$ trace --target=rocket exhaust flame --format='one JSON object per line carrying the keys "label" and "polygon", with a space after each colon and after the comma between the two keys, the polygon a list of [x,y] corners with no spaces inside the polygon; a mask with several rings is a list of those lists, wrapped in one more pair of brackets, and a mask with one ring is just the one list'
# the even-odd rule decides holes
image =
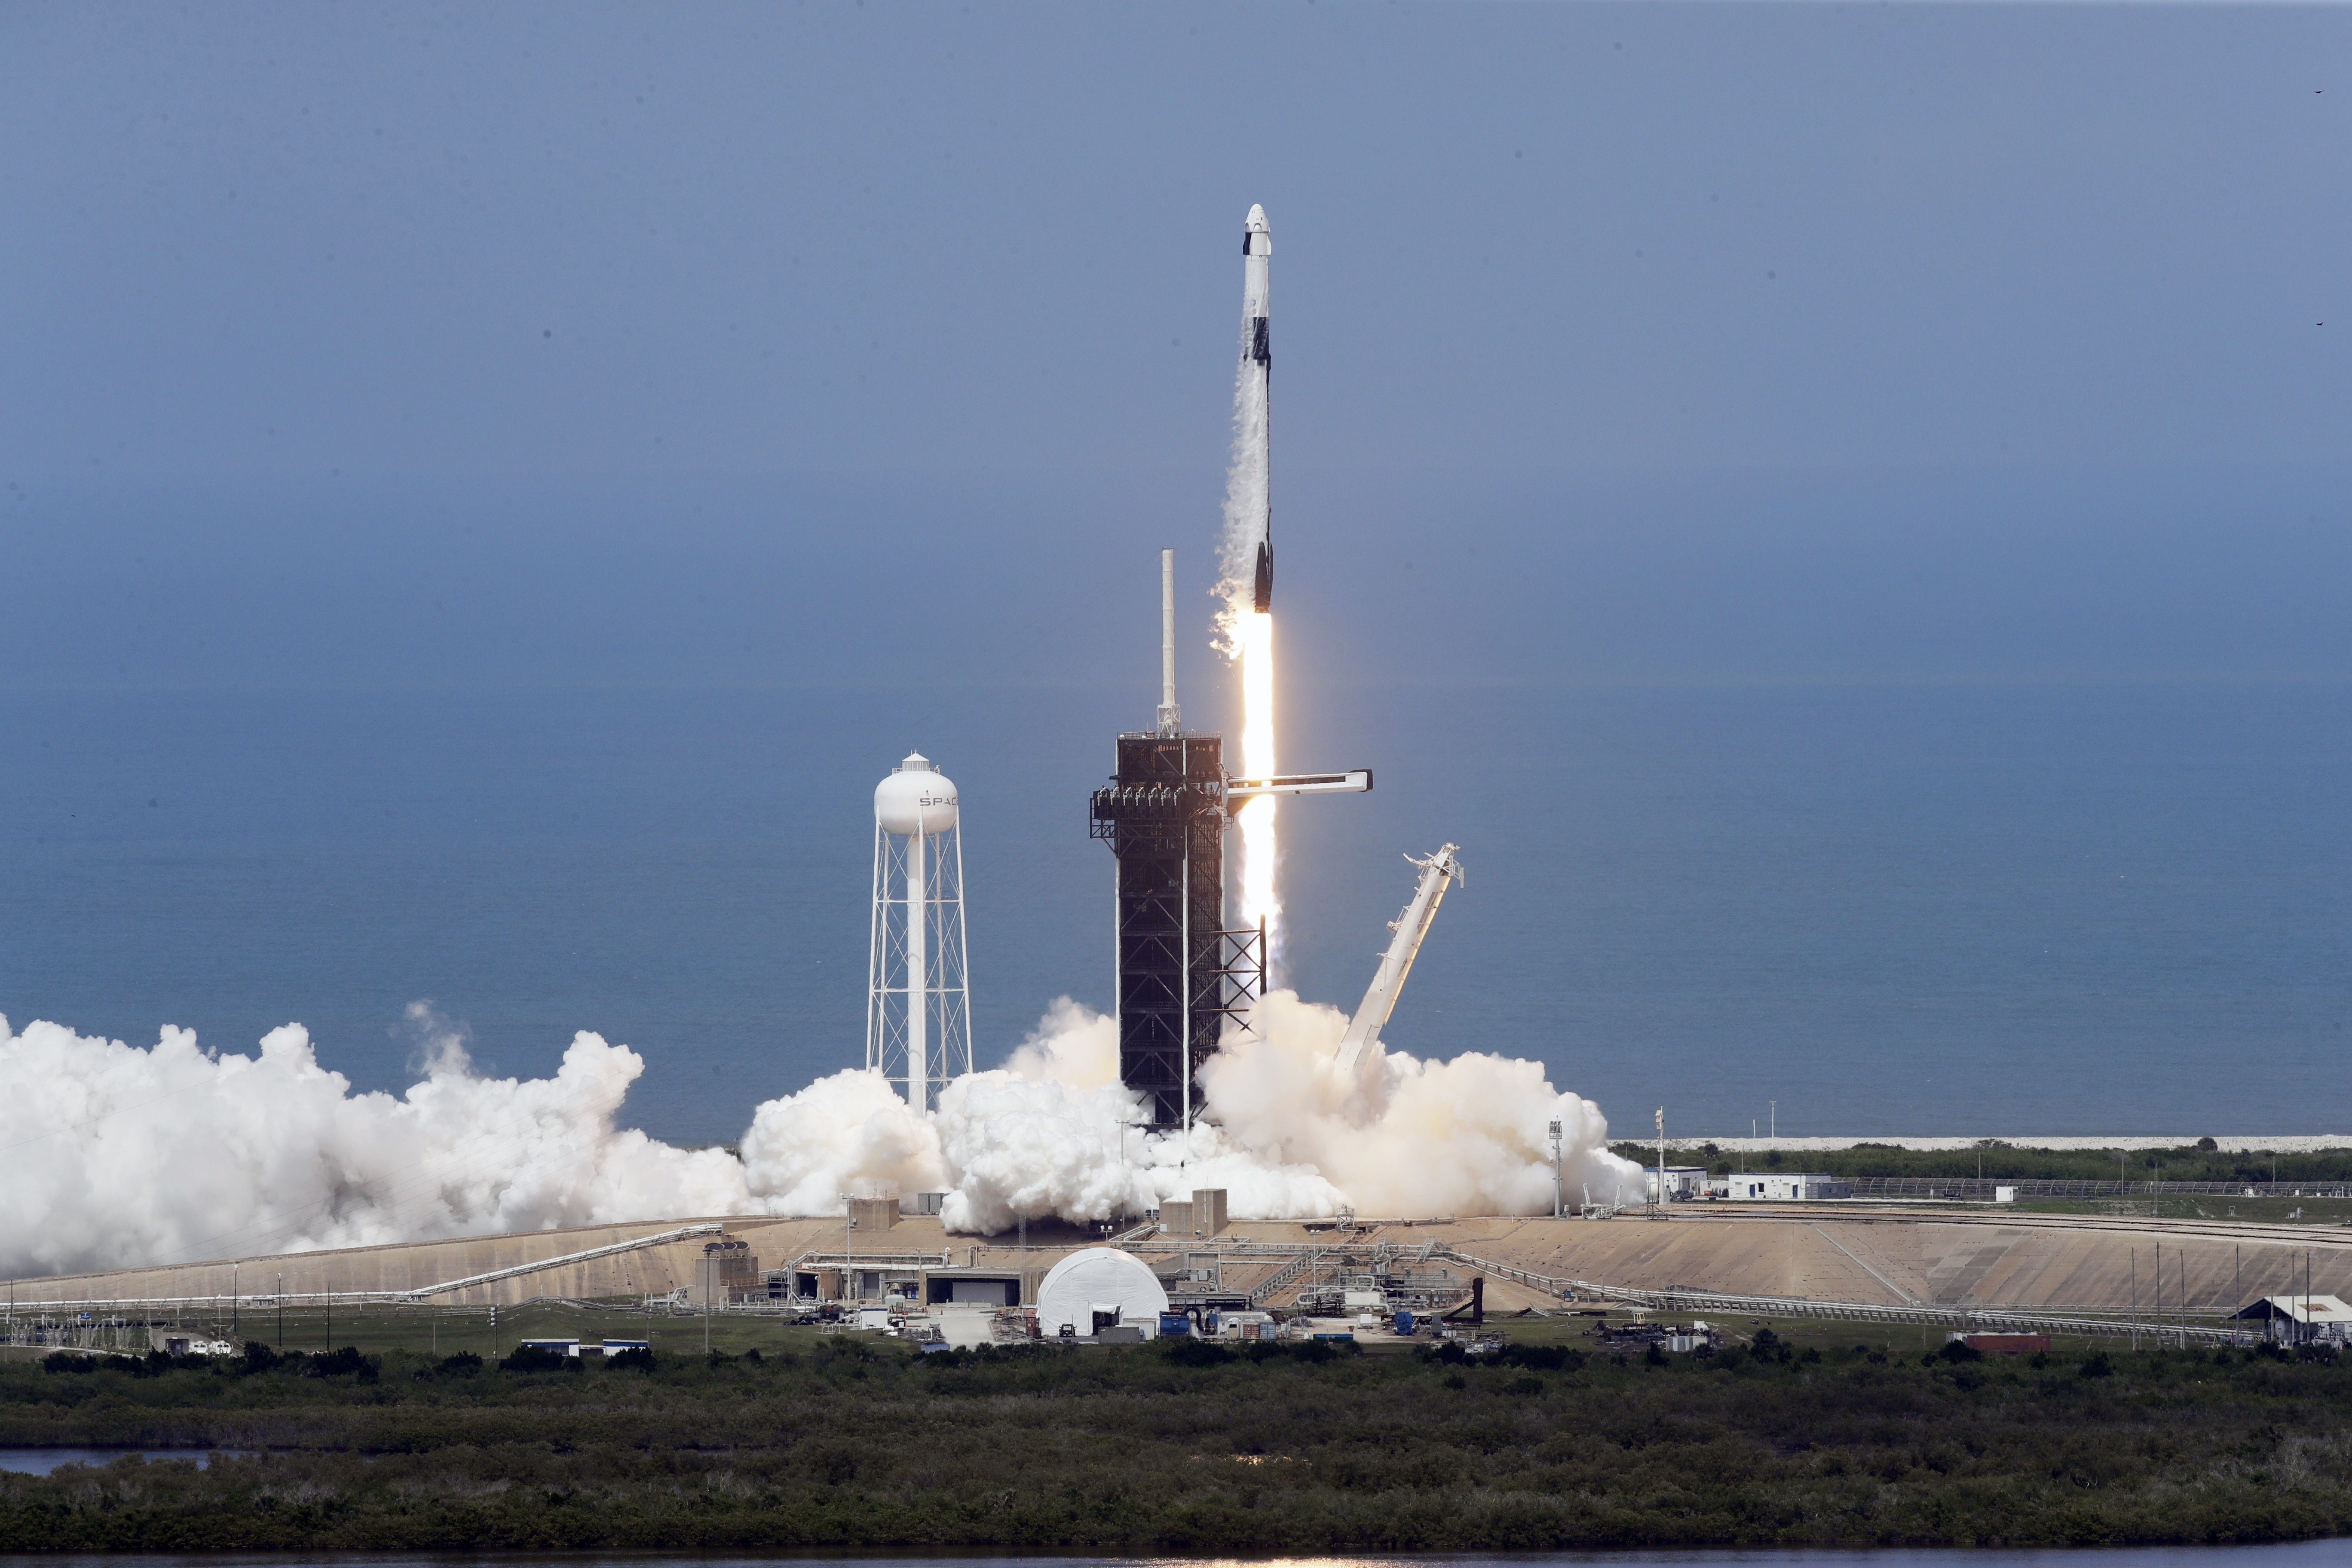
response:
{"label": "rocket exhaust flame", "polygon": [[[1244,223],[1244,300],[1234,405],[1234,438],[1227,487],[1218,593],[1226,602],[1218,617],[1218,647],[1240,667],[1243,701],[1241,770],[1246,777],[1265,778],[1277,773],[1274,719],[1275,685],[1270,523],[1270,228],[1262,206],[1252,206]],[[1245,803],[1238,815],[1237,927],[1265,925],[1268,984],[1276,984],[1282,950],[1281,910],[1276,881],[1278,852],[1276,802],[1263,796]]]}
{"label": "rocket exhaust flame", "polygon": [[[1237,617],[1244,710],[1241,752],[1244,777],[1264,779],[1277,774],[1274,714],[1274,627],[1271,615],[1253,613]],[[1240,841],[1240,925],[1246,929],[1263,921],[1267,934],[1269,968],[1278,950],[1281,906],[1276,881],[1277,857],[1277,800],[1270,795],[1248,799],[1236,815]]]}

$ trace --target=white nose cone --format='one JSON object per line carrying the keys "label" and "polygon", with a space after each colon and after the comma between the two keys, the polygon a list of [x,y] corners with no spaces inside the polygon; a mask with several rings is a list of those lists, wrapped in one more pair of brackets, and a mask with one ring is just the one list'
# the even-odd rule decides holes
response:
{"label": "white nose cone", "polygon": [[959,815],[957,792],[953,784],[919,752],[910,752],[898,768],[878,784],[874,795],[877,823],[886,831],[901,836],[939,834],[957,826]]}
{"label": "white nose cone", "polygon": [[1245,219],[1245,233],[1270,233],[1270,226],[1262,205],[1253,204]]}

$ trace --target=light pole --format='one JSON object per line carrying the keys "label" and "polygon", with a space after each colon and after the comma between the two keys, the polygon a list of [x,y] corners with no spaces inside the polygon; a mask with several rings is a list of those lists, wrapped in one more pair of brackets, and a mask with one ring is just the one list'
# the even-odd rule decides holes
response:
{"label": "light pole", "polygon": [[1553,1215],[1555,1219],[1562,1217],[1564,1206],[1562,1164],[1562,1123],[1557,1120],[1549,1122],[1549,1134],[1555,1163],[1555,1199]]}
{"label": "light pole", "polygon": [[1657,1139],[1657,1161],[1656,1202],[1660,1205],[1658,1211],[1662,1215],[1668,1199],[1665,1171],[1665,1143],[1662,1106],[1655,1110],[1655,1129]]}
{"label": "light pole", "polygon": [[854,1213],[850,1206],[854,1200],[851,1194],[845,1193],[839,1195],[845,1205],[845,1249],[842,1279],[842,1298],[845,1307],[854,1301],[855,1279],[852,1234],[855,1223]]}
{"label": "light pole", "polygon": [[713,1261],[712,1244],[707,1244],[702,1260],[701,1279],[705,1296],[705,1351],[707,1356],[711,1350],[711,1310]]}

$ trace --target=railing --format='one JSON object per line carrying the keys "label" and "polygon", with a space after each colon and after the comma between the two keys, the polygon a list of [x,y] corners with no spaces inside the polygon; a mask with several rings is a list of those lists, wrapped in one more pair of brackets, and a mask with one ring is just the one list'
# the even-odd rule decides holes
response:
{"label": "railing", "polygon": [[1706,1312],[1758,1317],[1805,1317],[1880,1324],[1957,1328],[1977,1331],[2050,1333],[2154,1340],[2158,1343],[2222,1345],[2259,1343],[2264,1336],[2261,1329],[2207,1322],[2096,1316],[2004,1308],[1973,1308],[1924,1304],[1891,1305],[1699,1290],[1673,1286],[1654,1289],[1549,1277],[1449,1249],[1447,1256],[1465,1266],[1559,1296],[1572,1292],[1620,1301],[1649,1310]]}
{"label": "railing", "polygon": [[725,1226],[719,1223],[707,1223],[679,1228],[650,1236],[450,1280],[405,1293],[409,1299],[421,1300],[437,1295],[558,1268],[704,1236],[722,1234]]}
{"label": "railing", "polygon": [[2352,1184],[2342,1182],[2275,1182],[2127,1180],[2124,1181],[1990,1177],[1862,1177],[1832,1179],[1849,1182],[1853,1197],[1910,1197],[1991,1203],[1997,1187],[2013,1189],[2018,1197],[2126,1200],[2178,1195],[2352,1198]]}
{"label": "railing", "polygon": [[[425,1305],[434,1296],[633,1251],[724,1232],[723,1223],[709,1222],[408,1289],[362,1291],[284,1291],[163,1296],[116,1296],[105,1298],[14,1298],[7,1310],[20,1315],[66,1308],[92,1311],[168,1307],[236,1310],[273,1309],[278,1306],[408,1304]],[[37,1282],[18,1282],[16,1288],[37,1289]]]}
{"label": "railing", "polygon": [[1301,1255],[1249,1291],[1246,1298],[1253,1307],[1270,1298],[1297,1279],[1318,1260],[1309,1255]]}
{"label": "railing", "polygon": [[763,1274],[784,1273],[809,1268],[942,1268],[953,1267],[951,1247],[934,1254],[927,1252],[877,1252],[828,1253],[811,1249],[781,1268],[763,1270]]}

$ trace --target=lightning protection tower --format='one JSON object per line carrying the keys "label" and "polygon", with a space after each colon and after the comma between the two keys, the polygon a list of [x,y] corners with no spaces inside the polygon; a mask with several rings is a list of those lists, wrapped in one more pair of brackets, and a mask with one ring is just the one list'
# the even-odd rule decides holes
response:
{"label": "lightning protection tower", "polygon": [[908,1104],[918,1110],[928,1110],[948,1079],[972,1071],[958,795],[954,784],[919,752],[910,752],[875,789],[876,825],[866,1051],[866,1066],[904,1089]]}

